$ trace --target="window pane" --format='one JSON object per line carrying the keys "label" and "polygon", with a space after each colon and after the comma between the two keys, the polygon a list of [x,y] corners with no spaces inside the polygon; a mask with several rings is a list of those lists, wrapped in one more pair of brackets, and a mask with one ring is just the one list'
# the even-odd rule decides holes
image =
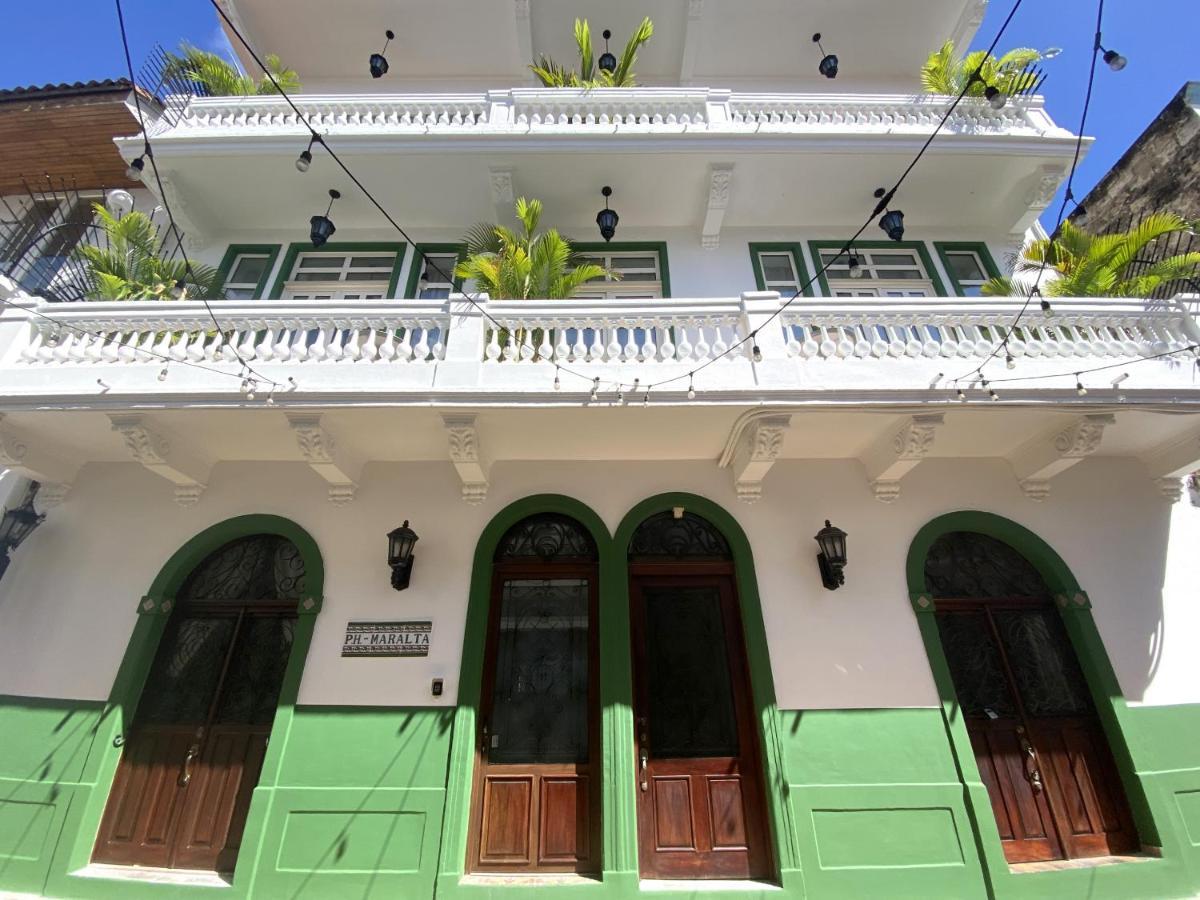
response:
{"label": "window pane", "polygon": [[224,290],[225,298],[232,300],[254,299],[255,288],[226,287]]}
{"label": "window pane", "polygon": [[587,703],[588,691],[588,646],[589,588],[586,579],[527,579],[505,581],[502,591],[488,761],[501,764],[574,763],[587,761],[588,741]]}
{"label": "window pane", "polygon": [[372,256],[370,257],[352,257],[350,263],[351,268],[391,268],[394,260],[394,256]]}
{"label": "window pane", "polygon": [[337,275],[324,272],[296,272],[293,280],[300,281],[320,281],[337,280]]}
{"label": "window pane", "polygon": [[385,282],[390,280],[390,271],[359,271],[351,270],[346,280],[355,281],[381,281]]}
{"label": "window pane", "polygon": [[915,254],[911,253],[903,253],[871,252],[869,256],[871,263],[877,266],[907,266],[920,268],[920,265]]}
{"label": "window pane", "polygon": [[785,253],[773,254],[761,254],[760,258],[764,281],[769,282],[783,282],[794,283],[796,278],[791,257]]}
{"label": "window pane", "polygon": [[256,256],[242,255],[237,258],[228,279],[229,284],[247,284],[256,285],[266,270],[268,256]]}
{"label": "window pane", "polygon": [[960,282],[988,280],[984,271],[976,254],[972,252],[946,252],[945,258],[953,278]]}
{"label": "window pane", "polygon": [[345,262],[345,256],[339,256],[304,255],[299,261],[298,268],[305,269],[315,268],[326,269],[341,269]]}
{"label": "window pane", "polygon": [[878,278],[886,280],[919,280],[924,277],[924,273],[920,271],[913,269],[877,268],[875,272]]}
{"label": "window pane", "polygon": [[638,257],[626,256],[616,256],[612,258],[610,267],[616,270],[621,271],[632,269],[648,270],[655,271],[657,262],[656,258],[643,256]]}

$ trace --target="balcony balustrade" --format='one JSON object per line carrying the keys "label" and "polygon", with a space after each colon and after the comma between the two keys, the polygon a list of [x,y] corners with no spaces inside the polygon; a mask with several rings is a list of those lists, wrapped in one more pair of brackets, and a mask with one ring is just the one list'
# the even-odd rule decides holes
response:
{"label": "balcony balustrade", "polygon": [[[344,302],[214,301],[219,328],[199,302],[92,302],[64,305],[14,294],[0,319],[0,365],[6,398],[95,397],[98,383],[117,394],[191,393],[239,398],[236,381],[211,370],[239,375],[241,360],[281,385],[290,378],[316,397],[328,390],[331,402],[444,391],[463,396],[547,394],[558,366],[564,391],[587,391],[596,377],[603,385],[652,383],[702,369],[696,376],[697,389],[723,392],[724,399],[814,391],[910,392],[927,389],[937,376],[963,374],[991,356],[1022,306],[1021,299],[947,298],[897,301],[803,298],[787,306],[776,292],[750,292],[738,298],[640,301],[469,301],[457,295],[448,300]],[[1112,377],[1127,363],[1200,345],[1200,330],[1184,303],[1117,299],[1057,299],[1053,318],[1029,309],[1009,339],[1008,352],[1022,360],[1019,375],[1034,376],[1113,365]],[[1191,389],[1191,366],[1180,364],[1184,357],[1167,357],[1140,365],[1130,388]],[[175,367],[182,374],[162,383],[153,374],[171,361],[209,368]],[[1073,387],[1060,380],[1013,386],[1031,390]],[[1003,358],[992,364],[995,377],[1003,377]],[[759,361],[751,358],[751,345],[759,348]]]}
{"label": "balcony balustrade", "polygon": [[[933,95],[790,93],[749,93],[700,88],[514,89],[465,94],[296,96],[294,101],[316,130],[324,134],[495,134],[708,133],[727,135],[829,133],[926,133],[943,117],[953,98]],[[192,99],[175,127],[162,121],[152,133],[155,137],[180,138],[210,136],[215,132],[231,135],[305,134],[305,126],[282,97],[263,96]],[[998,111],[979,98],[964,99],[944,126],[948,133],[969,134],[1068,135],[1045,114],[1041,97],[1019,97]]]}

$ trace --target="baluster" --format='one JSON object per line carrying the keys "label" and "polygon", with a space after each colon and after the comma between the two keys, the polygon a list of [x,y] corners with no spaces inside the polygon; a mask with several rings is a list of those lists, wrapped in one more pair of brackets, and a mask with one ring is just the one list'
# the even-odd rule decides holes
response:
{"label": "baluster", "polygon": [[390,327],[386,329],[386,335],[379,347],[378,356],[384,363],[391,362],[396,358],[397,352],[395,337],[395,329]]}
{"label": "baluster", "polygon": [[851,327],[855,338],[853,352],[854,356],[858,358],[866,358],[872,354],[872,343],[868,340],[869,328],[870,326],[864,323],[861,323]]}
{"label": "baluster", "polygon": [[[714,326],[714,339],[711,350],[714,358],[720,358],[728,351],[730,344],[725,338],[725,326],[718,324]],[[746,345],[745,352],[751,352],[751,348]],[[732,326],[734,334],[736,335],[736,325]]]}
{"label": "baluster", "polygon": [[436,336],[435,341],[430,350],[432,355],[435,360],[440,360],[444,359],[445,351],[445,338],[447,330],[443,323],[436,321],[431,321],[423,324],[427,327],[436,332]]}
{"label": "baluster", "polygon": [[262,329],[258,341],[253,348],[253,352],[259,360],[271,360],[273,357],[273,348],[276,328],[268,326]]}
{"label": "baluster", "polygon": [[377,357],[378,350],[377,343],[377,329],[370,326],[360,348],[360,355],[357,361],[363,363],[369,363],[374,362]]}
{"label": "baluster", "polygon": [[408,362],[412,360],[414,353],[413,344],[414,328],[410,327],[405,327],[402,331],[397,349],[397,360],[401,362]]}
{"label": "baluster", "polygon": [[657,350],[655,340],[655,328],[652,322],[646,322],[644,330],[644,338],[639,357],[642,361],[648,363],[657,361]]}
{"label": "baluster", "polygon": [[75,332],[71,331],[65,334],[59,342],[58,346],[53,349],[53,358],[60,364],[68,361],[74,344],[76,339]]}
{"label": "baluster", "polygon": [[362,357],[361,336],[361,330],[358,326],[347,329],[345,339],[342,346],[342,361],[352,363],[357,361]]}
{"label": "baluster", "polygon": [[561,327],[557,329],[557,339],[554,348],[554,359],[557,361],[569,360],[571,355],[571,349],[569,345],[567,336],[569,329]]}
{"label": "baluster", "polygon": [[245,330],[241,332],[242,336],[242,342],[237,348],[238,354],[244,359],[253,359],[255,352],[255,342],[257,331],[254,327],[247,326]]}
{"label": "baluster", "polygon": [[707,330],[703,322],[696,321],[696,332],[697,338],[694,350],[696,360],[704,360],[709,358],[711,350],[711,345],[707,338]]}
{"label": "baluster", "polygon": [[186,331],[181,333],[177,341],[173,344],[169,355],[173,360],[183,362],[187,357],[187,353],[190,334]]}
{"label": "baluster", "polygon": [[87,350],[93,339],[88,333],[79,333],[75,335],[75,339],[71,349],[70,358],[71,362],[85,362]]}
{"label": "baluster", "polygon": [[135,361],[137,352],[136,344],[137,338],[137,332],[132,330],[127,333],[118,350],[118,357],[121,362],[127,363],[131,363]]}
{"label": "baluster", "polygon": [[676,329],[669,323],[662,327],[662,340],[659,349],[659,353],[660,359],[664,362],[675,361],[678,348],[674,342],[673,338],[677,333]]}
{"label": "baluster", "polygon": [[854,342],[851,338],[852,334],[851,330],[845,325],[839,325],[834,328],[837,338],[836,355],[840,358],[845,358],[853,354],[854,350]]}
{"label": "baluster", "polygon": [[187,351],[187,355],[190,360],[194,362],[200,362],[205,358],[207,350],[206,345],[208,341],[208,335],[206,330],[200,328],[192,337]]}
{"label": "baluster", "polygon": [[868,326],[870,330],[871,340],[871,356],[875,358],[883,358],[887,356],[889,352],[889,343],[885,336],[888,334],[886,327],[878,323]]}
{"label": "baluster", "polygon": [[539,359],[543,361],[548,361],[553,358],[554,350],[550,342],[552,337],[550,328],[547,323],[542,323],[541,327],[542,331],[541,340],[537,348],[537,354]]}
{"label": "baluster", "polygon": [[518,358],[517,336],[520,329],[517,327],[509,327],[503,355],[506,360],[512,361]]}
{"label": "baluster", "polygon": [[280,362],[286,362],[291,358],[293,333],[290,328],[282,327],[277,329],[277,339],[271,348],[274,359]]}
{"label": "baluster", "polygon": [[335,322],[331,324],[325,350],[325,359],[335,363],[341,361],[344,355],[344,344],[349,338],[349,332]]}
{"label": "baluster", "polygon": [[688,320],[680,320],[676,328],[676,333],[679,339],[676,345],[676,359],[682,362],[691,359],[694,347],[690,340],[691,336],[690,331],[691,322]]}
{"label": "baluster", "polygon": [[293,332],[288,357],[295,362],[305,362],[309,357],[309,351],[310,331],[303,322],[297,322],[298,327]]}
{"label": "baluster", "polygon": [[620,330],[619,326],[614,323],[608,326],[607,330],[608,338],[602,358],[608,361],[619,361],[621,357]]}
{"label": "baluster", "polygon": [[412,348],[412,362],[423,362],[429,357],[429,345],[427,340],[428,330],[419,323],[417,323],[417,327],[413,329],[414,333],[419,334],[419,338]]}
{"label": "baluster", "polygon": [[21,356],[24,361],[31,364],[37,361],[39,357],[39,353],[44,343],[44,336],[40,329],[31,329],[31,338],[22,350]]}
{"label": "baluster", "polygon": [[95,363],[106,361],[104,354],[109,338],[109,332],[101,330],[94,339],[90,342],[85,354],[85,360]]}
{"label": "baluster", "polygon": [[588,350],[585,341],[585,329],[582,324],[575,328],[575,340],[571,348],[570,354],[568,358],[571,362],[577,360],[582,361],[586,361]]}

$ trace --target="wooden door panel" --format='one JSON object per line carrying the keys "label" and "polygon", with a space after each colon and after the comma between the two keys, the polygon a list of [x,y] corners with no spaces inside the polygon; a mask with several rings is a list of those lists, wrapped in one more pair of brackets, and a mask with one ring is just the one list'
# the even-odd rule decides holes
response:
{"label": "wooden door panel", "polygon": [[588,776],[544,776],[540,778],[539,809],[538,860],[541,865],[572,865],[590,858],[590,785]]}
{"label": "wooden door panel", "polygon": [[740,778],[722,777],[708,777],[707,781],[710,825],[710,846],[715,850],[748,850],[748,842],[741,782]]}
{"label": "wooden door panel", "polygon": [[136,864],[160,867],[169,866],[172,832],[177,808],[183,798],[178,778],[183,761],[193,740],[192,728],[167,728],[159,726],[140,729],[132,734],[126,746],[115,777],[110,801],[100,827],[94,854],[96,862],[120,865]]}
{"label": "wooden door panel", "polygon": [[654,821],[654,852],[698,849],[695,837],[697,831],[694,820],[695,806],[693,802],[690,776],[653,776],[651,780],[651,791],[653,795],[652,814]]}
{"label": "wooden door panel", "polygon": [[1029,779],[1026,759],[1019,742],[1016,722],[967,719],[967,727],[982,779],[988,791],[1006,859],[1010,862],[1046,861],[1061,858],[1061,849],[1053,826],[1050,809],[1043,793],[1035,793]]}
{"label": "wooden door panel", "polygon": [[480,861],[486,864],[527,865],[531,862],[530,847],[530,835],[533,810],[534,776],[490,776],[485,777],[483,795],[483,825],[480,844]]}

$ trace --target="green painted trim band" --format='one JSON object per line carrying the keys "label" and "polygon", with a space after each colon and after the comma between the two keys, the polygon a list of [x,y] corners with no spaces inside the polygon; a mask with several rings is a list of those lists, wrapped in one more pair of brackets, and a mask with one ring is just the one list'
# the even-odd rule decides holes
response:
{"label": "green painted trim band", "polygon": [[227,249],[218,268],[218,274],[222,292],[234,262],[240,254],[267,255],[267,264],[255,288],[254,299],[261,299],[265,290],[281,249],[281,244],[231,244]]}
{"label": "green painted trim band", "polygon": [[[853,246],[858,249],[907,249],[917,251],[937,297],[947,296],[944,284],[934,266],[925,242],[921,241],[854,241]],[[829,297],[831,293],[825,273],[821,267],[821,251],[830,249],[839,250],[845,245],[846,241],[809,240],[808,244],[814,263],[818,268],[818,279],[824,296]]]}
{"label": "green painted trim band", "polygon": [[399,279],[408,244],[402,242],[329,242],[318,248],[312,246],[311,242],[296,242],[289,244],[277,277],[271,292],[271,299],[280,299],[298,256],[303,252],[325,253],[330,252],[396,253],[387,289],[387,299],[396,299]]}
{"label": "green painted trim band", "polygon": [[989,277],[996,278],[1001,277],[1001,273],[992,256],[985,242],[957,242],[935,241],[933,245],[955,292],[955,296],[966,296],[951,267],[947,258],[947,253],[957,251],[967,251],[976,253]]}
{"label": "green painted trim band", "polygon": [[[417,287],[420,278],[422,262],[426,254],[438,254],[455,253],[457,262],[461,263],[466,256],[467,249],[464,243],[421,243],[415,245],[404,295],[406,299],[416,299]],[[462,278],[453,277],[453,287],[455,291],[461,290]]]}
{"label": "green painted trim band", "polygon": [[671,298],[671,287],[667,243],[662,241],[615,241],[611,242],[572,242],[572,252],[576,254],[618,252],[652,252],[657,254],[659,258],[661,293],[663,298]]}
{"label": "green painted trim band", "polygon": [[809,273],[805,264],[802,244],[795,242],[750,242],[748,246],[756,285],[759,291],[767,291],[766,284],[759,257],[760,253],[788,253],[792,256],[799,281],[803,286],[803,295],[809,297],[814,296]]}

